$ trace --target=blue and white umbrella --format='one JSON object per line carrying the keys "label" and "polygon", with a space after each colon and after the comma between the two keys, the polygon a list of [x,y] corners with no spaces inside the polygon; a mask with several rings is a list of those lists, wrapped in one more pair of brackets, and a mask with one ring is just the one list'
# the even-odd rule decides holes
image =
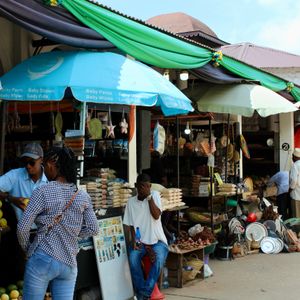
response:
{"label": "blue and white umbrella", "polygon": [[0,99],[4,100],[25,101],[45,101],[62,100],[65,95],[66,89],[70,88],[73,95],[77,100],[85,102],[145,106],[150,107],[159,105],[166,116],[170,115],[185,114],[193,110],[190,100],[170,82],[159,73],[147,66],[141,63],[130,59],[118,54],[108,52],[72,51],[68,52],[62,51],[55,51],[34,56],[24,61],[15,67],[0,78],[1,82]]}

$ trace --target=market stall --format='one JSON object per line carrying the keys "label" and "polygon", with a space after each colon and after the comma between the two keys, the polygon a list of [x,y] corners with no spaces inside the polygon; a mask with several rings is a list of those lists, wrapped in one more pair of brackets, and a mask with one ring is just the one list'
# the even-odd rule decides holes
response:
{"label": "market stall", "polygon": [[[225,207],[227,207],[226,218],[221,217],[221,229],[217,236],[219,242],[217,248],[216,255],[225,260],[232,259],[232,254],[243,255],[258,252],[257,248],[261,248],[264,253],[274,253],[282,251],[283,247],[279,247],[280,240],[276,245],[276,251],[267,249],[273,241],[263,240],[265,238],[278,238],[285,243],[285,245],[299,243],[294,240],[291,243],[291,237],[287,241],[286,236],[288,231],[280,220],[276,210],[275,203],[267,201],[263,197],[262,189],[267,183],[264,178],[260,186],[254,185],[250,178],[240,182],[231,182],[227,183],[227,175],[223,179],[213,170],[209,177],[199,176],[199,180],[193,180],[198,197],[203,190],[211,201],[217,193],[222,194],[225,199]],[[199,111],[232,114],[241,114],[247,116],[252,115],[255,110],[261,115],[265,117],[273,114],[295,111],[296,107],[284,98],[275,93],[260,86],[249,85],[217,86],[191,89],[188,94],[190,98],[197,102]],[[195,209],[186,211],[188,220],[204,224],[208,221],[209,215],[200,210]],[[234,144],[233,152],[239,149],[237,161],[239,161],[240,154],[250,159],[251,151],[250,153],[243,135],[239,135],[238,143]],[[226,134],[224,143],[226,151],[224,156],[226,160],[233,155],[228,147],[230,134]],[[277,220],[279,225],[273,230],[276,234],[265,229],[263,226],[271,225],[269,220],[273,221]],[[253,236],[248,232],[255,227],[255,234],[259,231],[263,231],[263,235],[258,238]],[[211,214],[211,223],[217,223],[220,216]],[[250,223],[255,221],[266,224],[257,228]],[[248,248],[244,249],[241,245],[248,244]],[[213,146],[208,145],[208,151]],[[246,229],[246,237],[244,234]],[[267,245],[263,245],[265,241]],[[290,249],[287,245],[286,249]],[[207,186],[211,187],[209,190]]]}
{"label": "market stall", "polygon": [[[165,116],[186,113],[193,110],[190,101],[166,79],[154,70],[138,62],[113,53],[85,52],[67,52],[57,51],[49,53],[44,53],[26,60],[4,75],[1,79],[2,90],[0,92],[0,98],[8,101],[9,105],[6,109],[7,117],[13,117],[14,126],[12,132],[22,131],[22,141],[45,141],[45,150],[52,144],[66,145],[72,148],[77,156],[80,172],[78,178],[82,187],[90,193],[96,213],[101,219],[122,214],[122,209],[132,193],[131,187],[136,178],[136,113],[135,106],[143,106],[149,108],[155,106],[160,107]],[[118,173],[112,167],[112,162],[119,167]],[[47,134],[37,131],[43,127],[47,130]],[[21,111],[26,112],[20,119]],[[98,165],[96,159],[102,159]],[[86,162],[86,169],[82,167]],[[123,172],[126,167],[128,172]],[[120,162],[124,162],[123,168]],[[59,102],[63,99],[70,99]]]}

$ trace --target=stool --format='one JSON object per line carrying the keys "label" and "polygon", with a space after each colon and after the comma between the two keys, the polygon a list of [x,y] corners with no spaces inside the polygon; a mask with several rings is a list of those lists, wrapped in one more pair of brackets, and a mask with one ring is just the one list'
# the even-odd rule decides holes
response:
{"label": "stool", "polygon": [[[161,300],[165,299],[165,297],[163,293],[161,293],[158,287],[157,282],[154,287],[153,291],[150,298],[152,300]],[[143,269],[146,276],[147,276],[150,271],[151,267],[151,263],[150,259],[148,255],[145,255],[142,260],[143,262]]]}

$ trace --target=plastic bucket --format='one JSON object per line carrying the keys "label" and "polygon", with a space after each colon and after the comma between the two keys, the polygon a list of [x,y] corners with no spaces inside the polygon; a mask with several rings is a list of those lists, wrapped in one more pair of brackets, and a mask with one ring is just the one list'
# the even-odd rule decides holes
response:
{"label": "plastic bucket", "polygon": [[237,207],[238,201],[233,199],[228,199],[226,202],[226,206],[235,207]]}

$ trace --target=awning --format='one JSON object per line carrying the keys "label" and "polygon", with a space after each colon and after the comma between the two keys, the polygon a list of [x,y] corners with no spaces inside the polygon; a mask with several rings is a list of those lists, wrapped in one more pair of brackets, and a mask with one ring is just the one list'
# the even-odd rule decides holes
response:
{"label": "awning", "polygon": [[145,106],[160,106],[165,115],[170,115],[185,114],[194,110],[189,99],[169,81],[160,74],[151,68],[139,62],[130,59],[118,54],[106,52],[72,51],[68,52],[62,51],[53,51],[55,52],[44,53],[27,59],[0,78],[2,87],[0,91],[0,99],[6,100],[23,101],[50,101],[63,99],[66,91],[69,87],[75,99],[85,102]]}
{"label": "awning", "polygon": [[114,48],[115,46],[98,33],[82,24],[80,21],[62,7],[51,7],[42,4],[43,0],[7,0],[3,1],[0,1],[0,15],[32,32],[40,35],[58,43],[65,44],[76,47],[104,49]]}
{"label": "awning", "polygon": [[[0,2],[0,10],[3,15],[28,29],[46,36],[62,43],[71,44],[74,37],[73,43],[79,47],[82,34],[71,36],[73,24],[77,30],[80,22],[96,31],[98,35],[92,37],[92,40],[103,37],[111,43],[104,46],[114,45],[126,53],[145,63],[162,68],[189,69],[196,69],[201,67],[212,61],[217,65],[221,66],[230,72],[248,80],[257,81],[262,85],[274,91],[286,91],[290,93],[296,101],[300,101],[300,88],[292,83],[254,67],[232,58],[203,45],[197,43],[148,24],[142,21],[124,15],[97,3],[91,0],[63,0],[57,1],[66,9],[75,16],[78,21],[73,20],[69,25],[64,22],[56,22],[56,29],[51,24],[55,19],[54,15],[64,15],[65,11],[61,10],[57,7],[47,9],[52,20],[45,18],[44,22],[43,19],[47,11],[43,11],[43,17],[38,17],[34,10],[28,11],[25,15],[21,13],[26,11],[25,7],[34,4],[39,4],[31,7],[38,7],[38,12],[42,11],[41,7],[40,0],[8,0]],[[81,47],[91,47],[88,43]],[[83,39],[83,45],[88,40]],[[103,40],[104,45],[108,42]],[[92,34],[88,30],[87,34]],[[58,35],[54,34],[56,30]],[[17,5],[20,1],[21,5]]]}
{"label": "awning", "polygon": [[292,103],[276,93],[262,86],[253,84],[235,84],[233,85],[216,85],[205,88],[206,87],[197,87],[193,89],[185,90],[188,97],[197,103],[198,110],[202,112],[207,112],[222,113],[240,115],[248,117],[251,117],[256,110],[260,116],[264,117],[275,114],[282,113],[293,112],[297,110],[296,106]]}

